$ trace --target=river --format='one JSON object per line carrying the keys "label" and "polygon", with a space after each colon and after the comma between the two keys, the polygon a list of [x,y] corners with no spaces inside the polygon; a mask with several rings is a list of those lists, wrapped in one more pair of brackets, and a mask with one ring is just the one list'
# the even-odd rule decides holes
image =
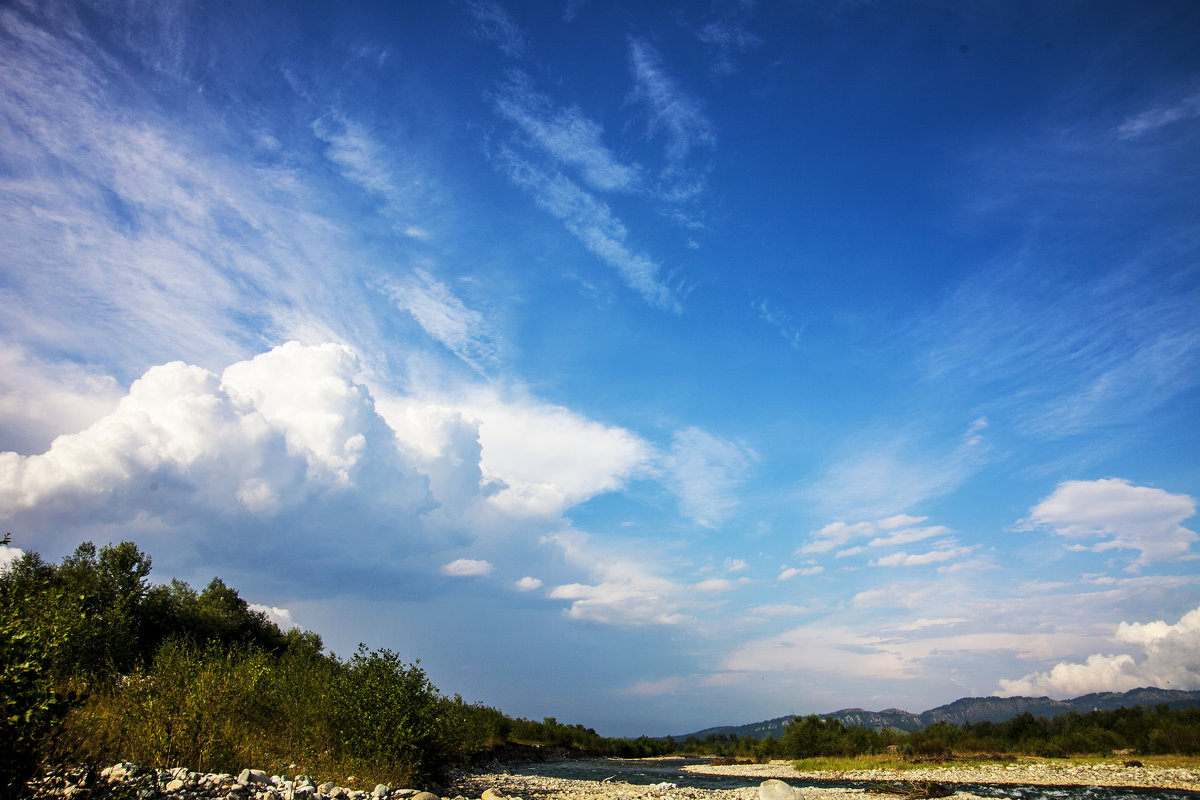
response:
{"label": "river", "polygon": [[[667,759],[655,760],[587,759],[517,765],[511,768],[512,773],[542,777],[597,781],[608,779],[639,785],[650,785],[665,782],[679,786],[709,789],[734,789],[758,785],[762,780],[736,776],[709,775],[680,771],[680,767],[691,764],[705,764],[708,760]],[[1161,788],[1006,785],[961,783],[956,785],[958,789],[983,797],[1027,800],[1200,800],[1200,792]],[[788,784],[802,789],[807,786],[864,788],[866,783],[847,781],[816,781],[801,779],[788,779]]]}

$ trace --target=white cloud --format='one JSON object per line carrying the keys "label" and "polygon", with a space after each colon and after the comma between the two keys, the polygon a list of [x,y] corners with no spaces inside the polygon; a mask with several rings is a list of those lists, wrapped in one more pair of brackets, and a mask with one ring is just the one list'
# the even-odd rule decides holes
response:
{"label": "white cloud", "polygon": [[27,454],[45,449],[56,435],[78,432],[114,408],[120,396],[115,379],[85,366],[69,362],[51,362],[35,358],[19,346],[0,342],[0,447]]}
{"label": "white cloud", "polygon": [[943,670],[947,658],[958,660],[969,654],[1004,654],[1024,658],[1044,658],[1058,650],[1065,640],[1083,638],[1039,633],[1020,633],[994,630],[959,634],[949,632],[929,636],[927,631],[942,631],[958,623],[953,620],[926,620],[924,624],[904,623],[889,626],[885,621],[873,620],[867,633],[855,626],[826,621],[816,621],[772,636],[742,644],[723,660],[720,669],[753,673],[802,671],[827,674],[834,673],[873,679],[896,679],[907,680],[927,677],[931,670]]}
{"label": "white cloud", "polygon": [[529,576],[525,576],[514,582],[514,587],[519,591],[526,592],[535,590],[543,586],[543,580]]}
{"label": "white cloud", "polygon": [[794,577],[801,576],[811,576],[820,574],[824,572],[824,568],[820,566],[812,566],[803,568],[784,568],[776,580],[782,581],[789,580]]}
{"label": "white cloud", "polygon": [[244,512],[267,518],[315,501],[320,507],[361,491],[363,513],[397,514],[396,521],[411,520],[432,507],[427,481],[399,454],[392,431],[375,412],[368,391],[353,378],[360,368],[352,350],[336,344],[306,347],[291,342],[252,359],[230,365],[220,377],[206,369],[177,362],[151,368],[135,382],[113,411],[82,431],[58,437],[45,453],[25,456],[10,452],[0,454],[0,503],[6,516],[31,511],[83,521],[126,521],[150,518],[190,519],[197,515],[231,516]]}
{"label": "white cloud", "polygon": [[426,332],[474,369],[482,373],[496,361],[498,353],[493,329],[479,312],[468,308],[447,286],[422,269],[416,269],[407,281],[386,283],[382,289],[402,310],[408,312]]}
{"label": "white cloud", "polygon": [[26,552],[19,548],[7,545],[0,545],[0,572],[3,572],[11,564],[22,557]]}
{"label": "white cloud", "polygon": [[726,558],[723,565],[726,571],[733,572],[743,571],[749,568],[748,564],[744,559]]}
{"label": "white cloud", "polygon": [[917,554],[912,554],[902,551],[870,561],[872,566],[893,566],[912,567],[944,562],[969,555],[976,548],[972,546],[946,546],[939,549]]}
{"label": "white cloud", "polygon": [[650,558],[635,560],[628,545],[603,545],[595,543],[585,533],[566,531],[547,537],[546,542],[560,548],[565,559],[574,566],[593,575],[593,583],[573,583],[556,586],[549,593],[549,598],[571,601],[566,613],[570,618],[623,626],[663,625],[681,625],[695,619],[690,612],[711,602],[708,598],[709,592],[697,592],[694,586],[673,580],[658,573],[663,560]]}
{"label": "white cloud", "polygon": [[744,482],[748,471],[757,460],[757,454],[747,446],[716,437],[698,428],[693,427],[679,431],[674,435],[671,450],[664,460],[669,482],[680,498],[681,512],[699,525],[715,528],[730,515],[740,502],[736,491]]}
{"label": "white cloud", "polygon": [[504,487],[491,498],[490,502],[512,513],[552,515],[596,495],[622,488],[626,481],[645,470],[652,456],[652,449],[642,439],[624,428],[599,423],[562,407],[523,398],[508,401],[492,390],[479,390],[461,402],[460,409],[479,420],[479,440],[482,448],[481,465],[484,476],[502,483]]}
{"label": "white cloud", "polygon": [[1123,691],[1146,686],[1186,690],[1200,689],[1200,608],[1188,612],[1174,625],[1161,620],[1148,623],[1120,622],[1113,637],[1114,642],[1141,648],[1141,661],[1126,653],[1105,655],[1093,654],[1082,663],[1060,662],[1047,672],[1031,673],[1015,680],[1000,679],[999,684],[1002,695],[1022,695],[1072,697],[1092,692]]}
{"label": "white cloud", "polygon": [[489,575],[495,566],[486,560],[464,559],[455,560],[442,566],[441,571],[444,575],[459,577],[477,577]]}
{"label": "white cloud", "polygon": [[908,528],[896,531],[886,536],[874,538],[868,543],[868,547],[885,547],[911,543],[919,541],[936,536],[950,533],[950,529],[939,525],[920,528]]}
{"label": "white cloud", "polygon": [[[796,550],[796,554],[826,553],[854,540],[871,537],[882,531],[894,531],[888,535],[872,539],[869,543],[870,547],[888,546],[916,541],[949,532],[944,526],[912,527],[928,518],[901,514],[878,520],[848,524],[843,521],[831,522],[809,536],[809,541]],[[838,552],[839,556],[857,554],[866,548],[856,547]]]}
{"label": "white cloud", "polygon": [[282,630],[286,631],[290,629],[300,627],[293,619],[290,610],[286,608],[250,603],[247,607],[253,611],[260,612],[266,615],[269,620],[274,623]]}
{"label": "white cloud", "polygon": [[1096,552],[1114,549],[1134,549],[1140,552],[1132,567],[1193,556],[1189,550],[1198,537],[1195,532],[1182,526],[1182,522],[1195,514],[1195,500],[1187,495],[1172,494],[1157,488],[1134,486],[1127,480],[1111,478],[1092,481],[1067,481],[1058,485],[1053,493],[1033,508],[1029,517],[1019,523],[1023,528],[1045,527],[1057,535],[1072,539],[1103,539],[1088,548]]}

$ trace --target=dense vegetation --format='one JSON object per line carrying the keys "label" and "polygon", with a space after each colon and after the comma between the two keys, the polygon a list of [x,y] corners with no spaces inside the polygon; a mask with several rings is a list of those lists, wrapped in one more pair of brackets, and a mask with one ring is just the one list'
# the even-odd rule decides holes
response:
{"label": "dense vegetation", "polygon": [[629,757],[663,754],[667,746],[659,740],[606,739],[581,726],[510,718],[495,709],[440,694],[416,661],[407,664],[393,651],[360,649],[346,659],[325,652],[319,635],[294,629],[284,632],[218,578],[200,592],[180,581],[150,586],[151,559],[130,542],[99,548],[85,542],[59,564],[46,563],[37,553],[25,553],[0,575],[0,738],[15,745],[0,749],[0,800],[15,797],[44,760],[110,763],[123,759],[156,766],[187,766],[194,770],[236,772],[247,766],[332,778],[354,775],[399,785],[436,779],[440,770],[512,743],[545,744]]}
{"label": "dense vegetation", "polygon": [[582,726],[511,718],[496,709],[440,694],[416,661],[408,664],[390,650],[361,647],[346,659],[326,652],[317,633],[280,629],[218,578],[199,591],[180,581],[150,585],[151,559],[130,542],[99,548],[86,542],[56,565],[28,552],[0,573],[0,742],[0,800],[13,799],[46,760],[100,764],[126,760],[159,767],[183,765],[199,771],[234,772],[248,766],[336,780],[356,774],[368,780],[410,785],[437,779],[444,766],[472,760],[514,744],[550,745],[602,755],[632,758],[679,752],[755,759],[847,756],[891,752],[906,756],[940,757],[950,753],[1014,752],[1048,756],[1133,750],[1143,753],[1200,754],[1200,709],[1130,708],[1040,719],[1027,713],[1003,723],[939,724],[913,733],[852,727],[813,715],[792,720],[780,738],[710,736],[704,740],[610,739]]}

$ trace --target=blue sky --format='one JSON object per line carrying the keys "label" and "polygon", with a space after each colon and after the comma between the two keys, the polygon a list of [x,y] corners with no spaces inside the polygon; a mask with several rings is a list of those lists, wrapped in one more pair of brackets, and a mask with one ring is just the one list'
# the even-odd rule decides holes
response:
{"label": "blue sky", "polygon": [[1147,685],[1200,689],[1200,568],[1195,502],[1200,490],[1200,6],[1191,3],[503,2],[205,4],[116,2],[8,2],[0,12],[0,514],[15,546],[57,559],[81,541],[134,540],[153,556],[157,580],[222,577],[281,622],[315,630],[342,655],[361,641],[420,660],[438,688],[530,718],[553,716],[613,735],[661,734],[853,706],[923,710],[968,694],[1072,695]]}

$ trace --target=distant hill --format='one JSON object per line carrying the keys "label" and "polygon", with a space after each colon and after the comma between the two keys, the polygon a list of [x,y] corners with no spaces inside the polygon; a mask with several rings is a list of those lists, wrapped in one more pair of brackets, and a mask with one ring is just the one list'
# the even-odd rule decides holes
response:
{"label": "distant hill", "polygon": [[[910,732],[943,721],[956,725],[982,721],[1001,722],[1027,712],[1037,716],[1053,717],[1073,711],[1084,713],[1096,710],[1110,710],[1122,707],[1167,705],[1172,708],[1200,707],[1200,691],[1186,691],[1151,688],[1140,688],[1121,693],[1111,692],[1093,693],[1067,700],[1055,700],[1048,697],[984,697],[962,698],[945,705],[916,714],[895,708],[874,712],[859,708],[844,709],[818,716],[840,720],[844,725],[877,728],[890,727]],[[718,726],[674,738],[680,741],[692,736],[700,740],[711,735],[730,735],[740,738],[747,735],[760,739],[772,735],[778,738],[795,714],[738,726]]]}

